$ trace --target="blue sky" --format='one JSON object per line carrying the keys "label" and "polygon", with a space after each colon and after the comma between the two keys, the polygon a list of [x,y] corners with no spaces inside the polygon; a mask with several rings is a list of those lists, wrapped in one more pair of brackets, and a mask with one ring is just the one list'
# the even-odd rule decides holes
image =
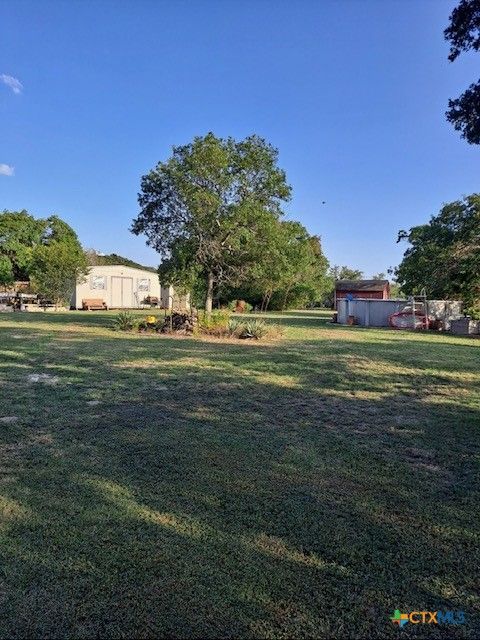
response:
{"label": "blue sky", "polygon": [[[455,64],[447,61],[448,47],[441,35],[456,1],[444,0],[228,1],[56,1],[31,2],[0,0],[0,74],[6,82],[0,83],[0,193],[0,209],[27,209],[38,217],[56,213],[74,226],[84,246],[125,255],[147,264],[158,264],[158,256],[127,230],[137,210],[136,196],[141,175],[168,156],[172,145],[187,143],[193,136],[209,132],[241,138],[253,132],[263,136],[280,149],[280,161],[294,190],[287,216],[303,221],[311,233],[321,234],[330,263],[354,265],[369,275],[399,263],[404,247],[396,244],[397,230],[427,221],[446,202],[480,190],[480,149],[466,144],[444,119],[447,102],[478,78],[479,55],[463,55]],[[20,87],[4,77],[19,79]]]}

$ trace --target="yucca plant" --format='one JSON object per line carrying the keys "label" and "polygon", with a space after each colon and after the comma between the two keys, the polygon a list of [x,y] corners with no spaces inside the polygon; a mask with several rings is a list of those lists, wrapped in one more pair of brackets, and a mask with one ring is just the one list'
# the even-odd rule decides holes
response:
{"label": "yucca plant", "polygon": [[228,332],[231,336],[235,336],[239,337],[239,335],[243,330],[245,323],[245,321],[239,318],[232,318],[229,320],[228,327]]}
{"label": "yucca plant", "polygon": [[130,331],[138,327],[139,322],[137,317],[130,311],[124,310],[117,313],[112,322],[112,329],[116,331]]}
{"label": "yucca plant", "polygon": [[259,339],[267,335],[271,328],[262,320],[254,319],[245,321],[240,319],[232,319],[229,324],[229,330],[231,334],[243,339]]}
{"label": "yucca plant", "polygon": [[259,339],[265,336],[269,332],[269,328],[267,324],[262,320],[254,319],[255,320],[250,320],[245,323],[244,332],[242,337],[247,338]]}

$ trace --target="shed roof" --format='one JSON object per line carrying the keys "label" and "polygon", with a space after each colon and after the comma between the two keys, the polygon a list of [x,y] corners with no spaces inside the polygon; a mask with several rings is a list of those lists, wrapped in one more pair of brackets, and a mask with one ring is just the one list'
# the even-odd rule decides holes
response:
{"label": "shed roof", "polygon": [[335,284],[336,291],[383,291],[385,287],[389,285],[389,280],[337,280]]}
{"label": "shed roof", "polygon": [[91,265],[88,267],[89,273],[93,273],[95,271],[117,271],[117,270],[138,272],[147,273],[153,275],[158,273],[155,269],[146,267],[133,267],[128,265],[122,264],[109,264],[107,265]]}

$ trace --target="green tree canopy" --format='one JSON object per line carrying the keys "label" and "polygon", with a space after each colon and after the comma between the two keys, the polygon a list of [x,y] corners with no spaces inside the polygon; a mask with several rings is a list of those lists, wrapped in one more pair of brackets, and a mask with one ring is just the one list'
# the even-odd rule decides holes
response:
{"label": "green tree canopy", "polygon": [[88,264],[84,253],[79,243],[70,238],[68,241],[49,240],[48,244],[38,245],[33,252],[30,274],[33,288],[43,297],[50,300],[57,306],[61,304],[68,304],[75,288],[76,283],[81,282],[88,271]]}
{"label": "green tree canopy", "polygon": [[273,307],[285,309],[291,306],[303,306],[309,302],[316,302],[320,300],[328,289],[328,279],[327,275],[328,261],[323,253],[320,238],[316,236],[310,236],[305,227],[298,222],[282,222],[283,266],[279,283],[272,299]]}
{"label": "green tree canopy", "polygon": [[330,270],[330,275],[333,280],[361,280],[364,275],[362,271],[357,269],[351,268],[347,266],[342,266],[334,265]]}
{"label": "green tree canopy", "polygon": [[0,215],[0,255],[4,261],[5,266],[8,261],[14,280],[28,281],[29,271],[33,249],[42,242],[42,238],[47,228],[47,221],[40,219],[36,219],[24,210],[20,211],[9,211],[5,210]]}
{"label": "green tree canopy", "polygon": [[[449,60],[453,62],[464,52],[471,50],[480,51],[480,0],[461,0],[450,16],[450,23],[444,32],[445,38],[450,44]],[[480,80],[469,86],[458,98],[449,100],[449,107],[446,113],[447,118],[453,125],[470,144],[480,144]]]}
{"label": "green tree canopy", "polygon": [[248,273],[245,283],[238,287],[223,287],[220,292],[221,302],[228,302],[238,298],[244,299],[262,310],[270,308],[283,309],[293,306],[304,306],[321,300],[330,283],[327,277],[328,262],[323,253],[319,236],[310,236],[305,228],[300,222],[275,220],[268,232],[268,242],[257,244],[257,256]]}
{"label": "green tree canopy", "polygon": [[399,267],[395,271],[396,279],[405,295],[418,294],[425,286],[428,296],[434,298],[461,298],[470,307],[476,307],[480,298],[480,194],[473,194],[461,200],[446,204],[437,216],[432,217],[429,223],[411,228],[409,231],[400,231],[398,241],[405,240],[410,244]]}
{"label": "green tree canopy", "polygon": [[364,276],[363,272],[360,270],[346,266],[333,265],[327,272],[325,282],[325,291],[321,299],[325,306],[329,306],[333,305],[335,296],[335,282],[338,280],[361,280]]}
{"label": "green tree canopy", "polygon": [[74,230],[56,215],[43,219],[36,219],[24,210],[17,212],[4,211],[0,216],[0,284],[10,284],[15,280],[31,280],[38,292],[51,299],[56,303],[69,300],[76,282],[87,271],[87,260]]}
{"label": "green tree canopy", "polygon": [[13,267],[11,262],[9,258],[5,256],[0,256],[0,286],[5,287],[5,288],[13,284],[14,280]]}
{"label": "green tree canopy", "polygon": [[139,197],[140,212],[133,222],[132,233],[146,235],[148,244],[155,248],[163,258],[161,272],[164,279],[168,277],[172,283],[189,284],[200,278],[205,284],[205,308],[210,311],[214,293],[223,283],[239,284],[246,276],[256,255],[258,242],[268,243],[268,237],[261,236],[272,227],[271,221],[281,216],[281,203],[290,199],[290,190],[284,173],[277,165],[278,151],[261,138],[253,135],[241,141],[218,138],[210,133],[203,137],[196,137],[191,144],[174,147],[172,156],[165,162],[161,162],[142,179]]}

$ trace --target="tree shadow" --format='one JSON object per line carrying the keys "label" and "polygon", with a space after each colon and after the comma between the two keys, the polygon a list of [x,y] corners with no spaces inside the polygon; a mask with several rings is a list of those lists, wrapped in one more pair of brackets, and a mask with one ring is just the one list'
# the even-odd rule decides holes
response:
{"label": "tree shadow", "polygon": [[[469,624],[449,630],[449,638],[473,635],[479,602],[474,589],[478,510],[476,462],[480,407],[465,401],[460,391],[475,391],[474,382],[458,380],[458,398],[450,405],[429,403],[431,384],[454,384],[448,376],[439,381],[435,366],[446,361],[445,371],[477,373],[472,356],[458,362],[457,345],[443,345],[445,352],[432,355],[429,344],[416,345],[416,371],[390,371],[389,365],[406,364],[403,340],[379,353],[377,343],[357,342],[334,341],[249,345],[113,335],[110,339],[89,334],[83,341],[39,340],[34,345],[9,341],[0,388],[21,420],[2,426],[2,546],[0,635],[7,637],[340,637],[388,637],[397,631],[388,620],[394,609],[465,609]],[[60,377],[58,384],[25,385],[25,376],[33,365]],[[369,377],[365,363],[371,360],[381,369]],[[442,629],[425,628],[422,637],[437,637]]]}

